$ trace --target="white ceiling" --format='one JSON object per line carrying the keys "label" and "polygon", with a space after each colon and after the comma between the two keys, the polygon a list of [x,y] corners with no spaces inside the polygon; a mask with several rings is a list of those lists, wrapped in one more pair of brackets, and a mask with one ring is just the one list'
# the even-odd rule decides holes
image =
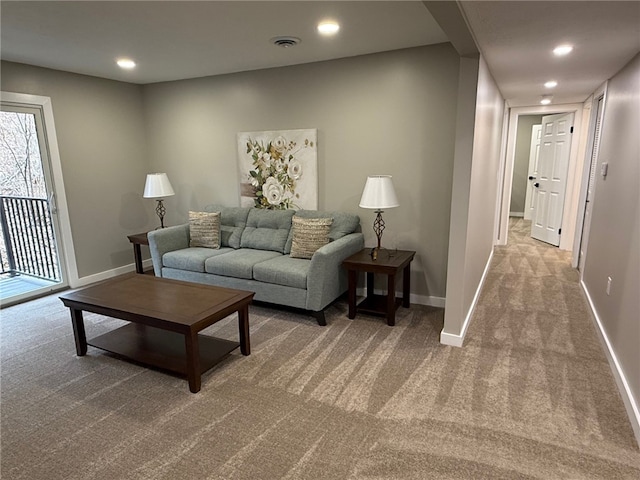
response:
{"label": "white ceiling", "polygon": [[[498,1],[494,2],[474,1],[464,1],[462,6],[475,38],[504,97],[509,100],[510,106],[525,106],[538,104],[542,94],[553,93],[555,103],[571,103],[584,101],[586,97],[627,63],[640,49],[640,1]],[[574,44],[574,51],[566,57],[554,57],[551,52],[554,47],[563,43]],[[552,79],[558,81],[558,86],[551,90],[544,89],[543,83]]]}
{"label": "white ceiling", "polygon": [[[319,61],[444,42],[449,40],[421,1],[284,1],[229,1],[133,1],[25,2],[1,1],[1,59],[141,84]],[[582,1],[560,2],[538,1],[461,2],[468,24],[503,94],[512,106],[535,105],[545,90],[541,83],[552,78],[560,82],[554,93],[554,103],[581,102],[603,82],[618,70],[640,50],[640,1],[613,2]],[[315,29],[317,22],[332,18],[342,25],[339,34],[332,38],[319,37]],[[302,40],[300,45],[286,49],[272,45],[268,40],[279,35],[297,36]],[[572,42],[576,48],[569,57],[558,59],[551,56],[550,50],[560,42]],[[129,56],[138,62],[134,71],[121,71],[114,63],[119,56]]]}
{"label": "white ceiling", "polygon": [[[156,1],[6,2],[2,1],[1,55],[3,59],[137,83],[151,83],[319,61],[429,44],[446,42],[447,38],[421,2],[387,2],[230,1]],[[325,19],[334,19],[341,24],[341,30],[335,38],[321,37],[316,31],[317,23]],[[289,48],[278,47],[269,42],[275,36],[295,36],[302,40],[299,45]],[[139,64],[137,70],[125,72],[116,67],[114,60],[120,56],[129,56]]]}

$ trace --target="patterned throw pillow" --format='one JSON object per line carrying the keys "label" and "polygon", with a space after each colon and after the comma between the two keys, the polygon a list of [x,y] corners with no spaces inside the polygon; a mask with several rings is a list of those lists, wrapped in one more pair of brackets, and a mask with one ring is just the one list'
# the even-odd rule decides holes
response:
{"label": "patterned throw pillow", "polygon": [[329,243],[329,234],[333,219],[331,218],[301,218],[293,215],[292,222],[292,228],[293,236],[290,257],[310,259],[316,250]]}
{"label": "patterned throw pillow", "polygon": [[220,248],[220,212],[197,212],[189,211],[190,237],[190,247],[204,247],[217,249]]}

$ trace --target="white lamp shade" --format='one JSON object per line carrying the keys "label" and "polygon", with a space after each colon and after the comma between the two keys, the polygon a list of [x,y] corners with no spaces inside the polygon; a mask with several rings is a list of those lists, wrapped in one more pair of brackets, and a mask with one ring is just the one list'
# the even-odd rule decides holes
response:
{"label": "white lamp shade", "polygon": [[376,209],[383,209],[397,207],[399,203],[395,193],[392,181],[392,177],[387,175],[381,175],[377,176],[368,176],[359,205],[361,208]]}
{"label": "white lamp shade", "polygon": [[147,175],[145,184],[143,198],[159,198],[171,196],[175,194],[166,173],[153,173]]}

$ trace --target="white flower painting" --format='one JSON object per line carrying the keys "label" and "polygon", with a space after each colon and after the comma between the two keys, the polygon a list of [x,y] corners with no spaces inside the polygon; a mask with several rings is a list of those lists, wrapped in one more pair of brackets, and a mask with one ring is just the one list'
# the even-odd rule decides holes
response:
{"label": "white flower painting", "polygon": [[296,130],[253,132],[242,132],[237,134],[238,148],[238,160],[240,180],[240,204],[244,207],[249,206],[266,209],[318,209],[317,168],[317,129],[312,129]]}

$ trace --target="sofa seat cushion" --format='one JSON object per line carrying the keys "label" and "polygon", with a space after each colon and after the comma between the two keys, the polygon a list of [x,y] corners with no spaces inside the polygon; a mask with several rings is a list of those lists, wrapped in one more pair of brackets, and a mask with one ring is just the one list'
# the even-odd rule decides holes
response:
{"label": "sofa seat cushion", "polygon": [[192,247],[183,249],[171,251],[164,254],[162,258],[162,262],[164,267],[179,269],[197,272],[205,272],[205,261],[212,256],[219,256],[233,252],[233,249],[226,247],[218,249],[214,249],[203,247]]}
{"label": "sofa seat cushion", "polygon": [[256,264],[254,267],[253,275],[255,280],[263,282],[304,289],[307,289],[307,276],[311,262],[307,259],[295,258],[284,255]]}
{"label": "sofa seat cushion", "polygon": [[273,251],[242,248],[230,252],[224,255],[211,257],[205,262],[205,272],[223,276],[249,279],[253,279],[253,270],[255,265],[275,257],[283,256],[282,254]]}

